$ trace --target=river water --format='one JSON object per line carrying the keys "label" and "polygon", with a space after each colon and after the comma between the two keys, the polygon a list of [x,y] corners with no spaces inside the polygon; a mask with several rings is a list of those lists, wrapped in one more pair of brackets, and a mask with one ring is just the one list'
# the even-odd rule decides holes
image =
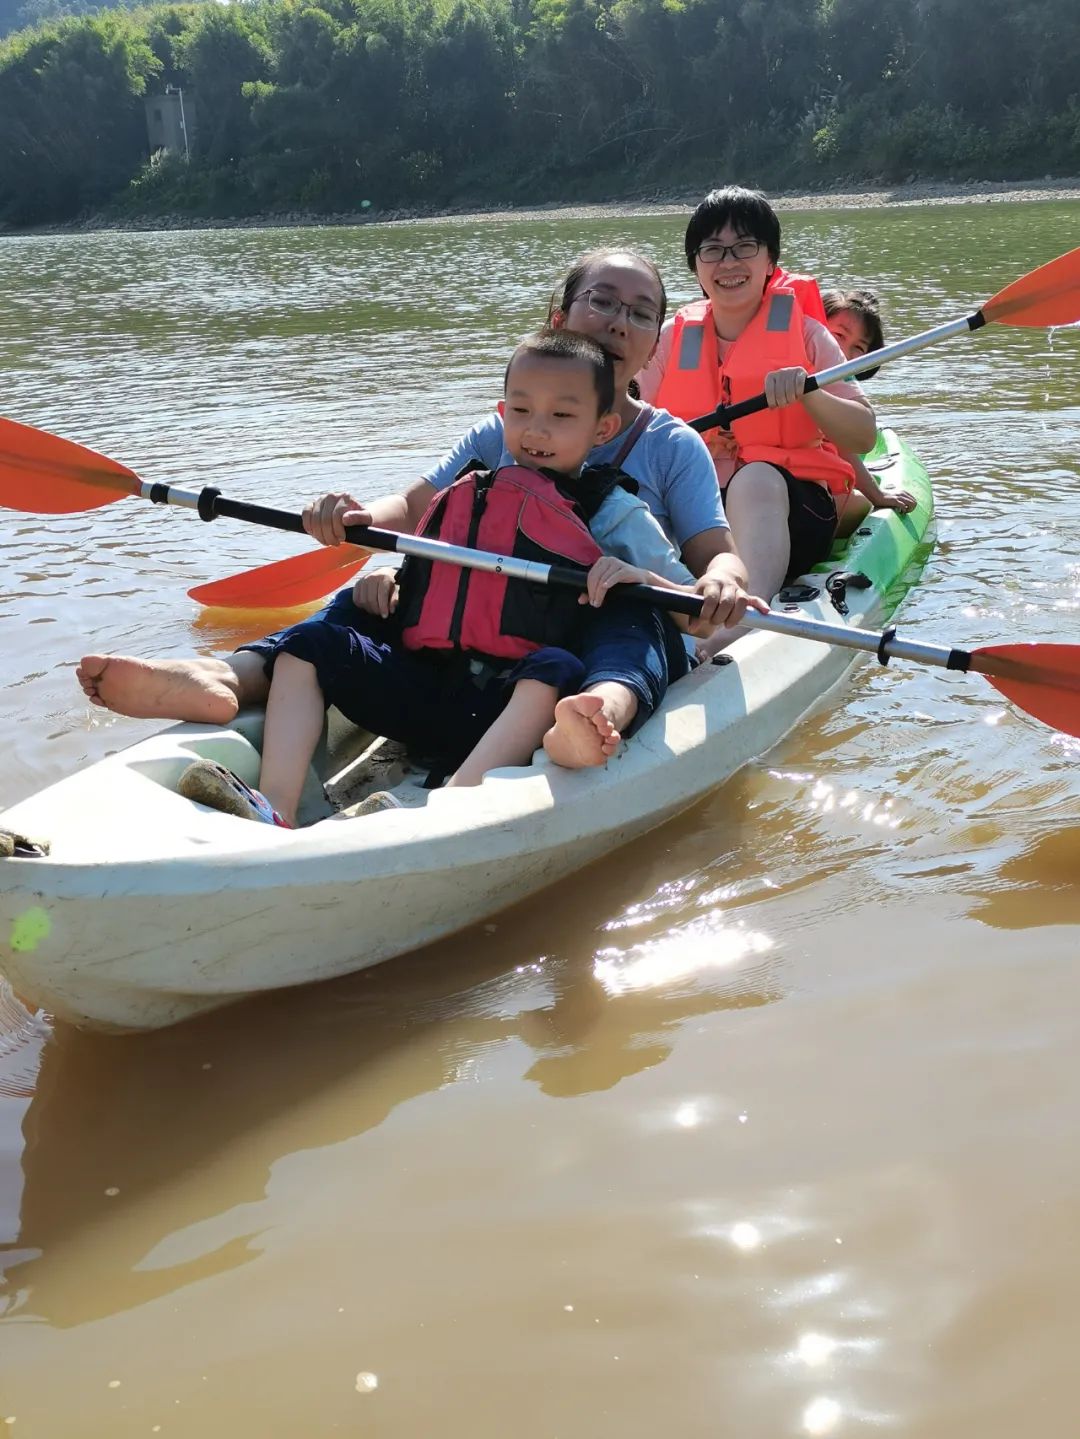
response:
{"label": "river water", "polygon": [[[1080,1319],[1080,965],[1080,746],[1008,707],[984,681],[898,664],[862,667],[786,740],[675,822],[488,926],[351,979],[238,1007],[170,1031],[118,1041],[52,1027],[0,990],[0,1415],[16,1439],[279,1439],[340,1433],[388,1439],[568,1439],[900,1433],[932,1439],[1075,1433],[1075,1332]],[[678,301],[692,297],[677,218],[550,219],[356,228],[0,238],[3,410],[121,459],[141,474],[286,506],[337,484],[369,497],[410,480],[494,401],[509,345],[541,319],[556,274],[584,247],[627,240],[657,257]],[[1080,589],[1080,333],[989,329],[888,366],[869,387],[879,413],[913,443],[937,480],[937,547],[901,615],[905,636],[946,643],[1076,639]],[[0,512],[0,807],[145,734],[147,725],[87,710],[71,671],[86,648],[161,655],[227,650],[241,633],[201,621],[186,588],[296,551],[295,539],[128,502],[85,515],[46,519]],[[784,215],[786,262],[832,282],[871,281],[886,297],[892,339],[969,312],[1010,280],[1077,243],[1080,204],[977,205]]]}

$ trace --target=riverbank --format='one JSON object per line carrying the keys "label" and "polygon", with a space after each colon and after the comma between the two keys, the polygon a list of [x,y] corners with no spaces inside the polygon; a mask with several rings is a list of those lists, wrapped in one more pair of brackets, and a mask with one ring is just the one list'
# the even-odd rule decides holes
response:
{"label": "riverbank", "polygon": [[[509,216],[596,219],[621,215],[684,214],[701,199],[701,191],[662,194],[654,192],[635,198],[620,198],[585,204],[554,201],[535,206],[499,205],[483,208],[474,207],[389,209],[384,211],[321,213],[298,210],[260,216],[203,218],[184,214],[118,216],[98,213],[72,222],[0,233],[33,235],[105,230],[127,231],[244,228],[276,228],[408,223],[420,220],[436,223],[481,223],[503,220]],[[914,180],[893,186],[859,190],[839,187],[816,191],[769,191],[770,200],[778,211],[802,211],[1011,202],[1080,201],[1080,177],[1055,178],[1045,177],[1035,181],[948,181]]]}
{"label": "riverbank", "polygon": [[[834,189],[818,191],[766,191],[776,211],[804,211],[962,204],[976,202],[1036,202],[1080,200],[1080,178],[1047,178],[1037,181],[913,181],[885,188],[864,190]],[[428,217],[448,221],[466,219],[480,221],[504,218],[509,213],[525,216],[553,214],[565,218],[602,218],[607,215],[684,214],[703,198],[700,191],[612,201],[587,205],[554,203],[535,207],[514,207]]]}

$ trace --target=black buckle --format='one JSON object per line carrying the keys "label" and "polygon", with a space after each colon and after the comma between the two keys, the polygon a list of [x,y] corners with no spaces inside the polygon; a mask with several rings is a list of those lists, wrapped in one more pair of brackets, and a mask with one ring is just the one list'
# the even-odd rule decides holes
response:
{"label": "black buckle", "polygon": [[820,593],[820,589],[808,584],[796,584],[783,587],[778,594],[778,599],[785,604],[794,604],[807,602],[817,598]]}

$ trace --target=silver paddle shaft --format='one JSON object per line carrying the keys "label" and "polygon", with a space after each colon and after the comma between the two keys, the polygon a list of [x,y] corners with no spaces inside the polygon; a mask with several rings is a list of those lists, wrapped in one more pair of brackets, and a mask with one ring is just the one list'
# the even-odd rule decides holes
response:
{"label": "silver paddle shaft", "polygon": [[774,611],[764,614],[748,609],[742,624],[749,628],[758,629],[876,654],[883,664],[895,657],[955,670],[967,670],[971,656],[966,650],[900,639],[890,630],[881,633]]}
{"label": "silver paddle shaft", "polygon": [[[346,531],[347,543],[482,571],[535,584],[550,585],[582,592],[587,588],[585,571],[451,544],[444,541],[366,526],[350,526]],[[764,630],[876,654],[883,664],[893,657],[966,671],[971,657],[967,651],[938,645],[899,640],[891,630],[883,634],[792,614],[747,610],[743,623],[747,628]],[[168,485],[143,483],[140,490],[143,499],[197,510],[207,520],[219,514],[304,534],[301,516],[227,499],[211,488],[193,492]],[[646,584],[619,585],[619,597],[638,599],[668,611],[696,617],[704,604],[700,596]]]}
{"label": "silver paddle shaft", "polygon": [[853,377],[868,369],[879,366],[937,342],[981,327],[985,322],[980,311],[971,315],[945,323],[915,335],[816,373],[809,379],[806,389],[819,389],[832,383]]}
{"label": "silver paddle shaft", "polygon": [[[847,379],[944,339],[980,328],[987,322],[980,310],[969,316],[945,323],[867,354],[850,359],[808,377],[802,394],[808,394],[835,382]],[[737,420],[769,409],[766,394],[762,394],[728,405],[722,405],[709,414],[690,420],[690,427],[701,433],[718,427],[727,428]]]}

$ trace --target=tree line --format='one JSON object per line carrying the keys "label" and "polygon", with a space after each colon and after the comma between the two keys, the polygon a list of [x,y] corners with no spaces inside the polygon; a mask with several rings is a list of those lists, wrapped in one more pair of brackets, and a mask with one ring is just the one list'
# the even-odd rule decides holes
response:
{"label": "tree line", "polygon": [[[1080,172],[1080,7],[1075,0],[659,0],[242,0],[51,14],[85,0],[2,0],[0,26],[43,16],[0,42],[0,215],[9,226],[65,221],[88,211],[240,215],[299,209],[334,213],[483,202],[614,197],[732,180],[772,186],[937,178],[1011,178]],[[197,142],[189,159],[148,155],[144,96],[181,86],[197,114]]]}

